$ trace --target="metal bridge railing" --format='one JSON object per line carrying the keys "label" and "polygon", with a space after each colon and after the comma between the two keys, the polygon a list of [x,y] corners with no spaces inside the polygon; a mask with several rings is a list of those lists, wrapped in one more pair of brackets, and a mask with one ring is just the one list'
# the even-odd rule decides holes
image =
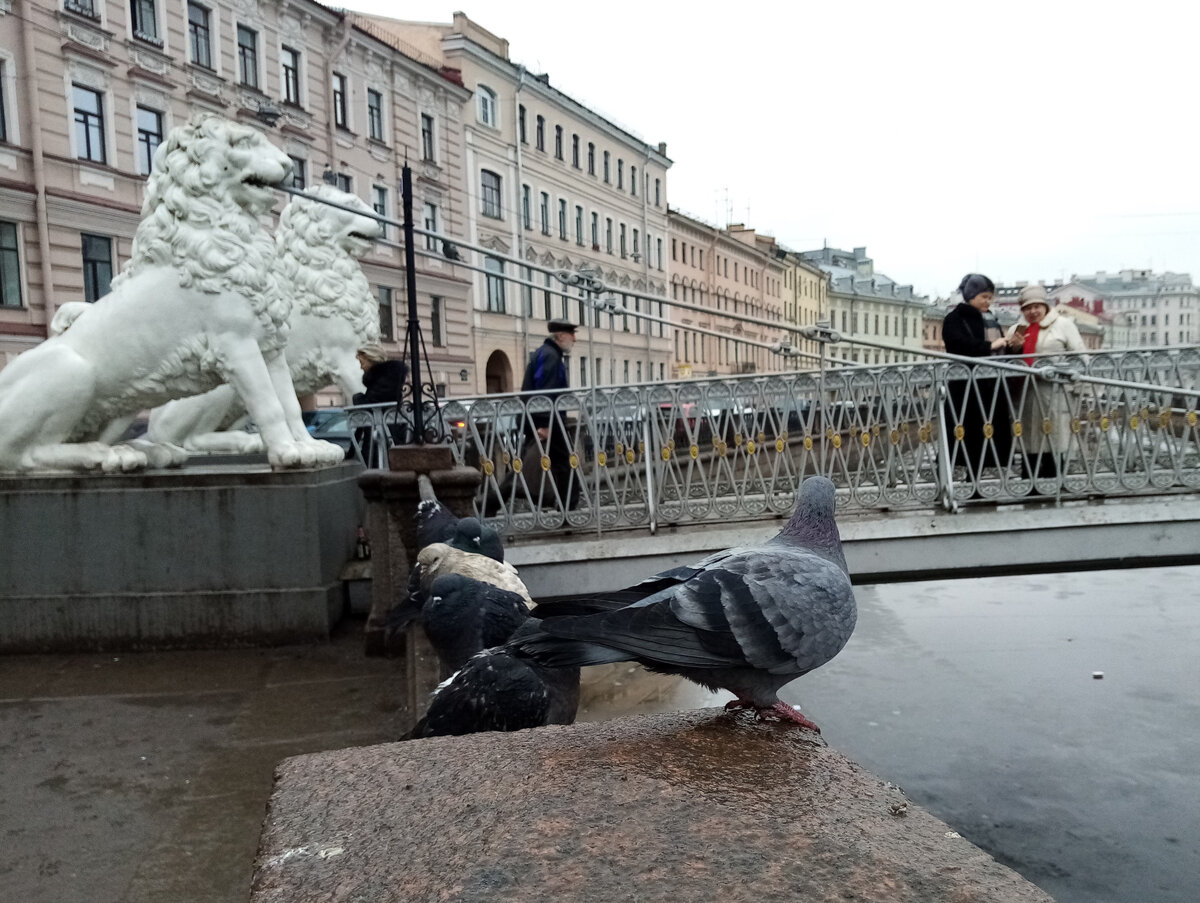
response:
{"label": "metal bridge railing", "polygon": [[[479,469],[483,478],[475,509],[510,533],[532,533],[574,529],[605,530],[769,517],[790,513],[801,478],[821,472],[839,485],[839,505],[846,510],[920,508],[1023,501],[1035,495],[1055,499],[1200,490],[1200,425],[1197,413],[1200,348],[1039,357],[1030,368],[1017,357],[1001,370],[954,360],[638,385],[595,387],[548,397],[529,393],[446,400],[439,412],[457,463]],[[394,411],[380,406],[353,415],[377,419],[384,442],[397,441]],[[571,451],[570,468],[555,478],[550,443],[565,441]],[[535,427],[552,424],[547,439]]]}

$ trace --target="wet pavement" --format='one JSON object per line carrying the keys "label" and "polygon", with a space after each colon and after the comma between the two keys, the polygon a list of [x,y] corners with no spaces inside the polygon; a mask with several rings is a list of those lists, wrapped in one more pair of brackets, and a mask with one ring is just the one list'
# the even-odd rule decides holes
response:
{"label": "wet pavement", "polygon": [[[783,694],[819,723],[829,743],[882,778],[900,783],[910,797],[1065,903],[1193,903],[1200,880],[1200,663],[1200,608],[1195,601],[1200,566],[859,587],[860,625],[848,648],[831,664],[789,686]],[[0,885],[5,900],[46,901],[241,903],[245,900],[275,763],[290,755],[393,740],[397,662],[362,656],[361,621],[348,621],[329,645],[202,652],[0,657]],[[627,666],[605,666],[585,684],[580,720],[711,705],[728,698]]]}

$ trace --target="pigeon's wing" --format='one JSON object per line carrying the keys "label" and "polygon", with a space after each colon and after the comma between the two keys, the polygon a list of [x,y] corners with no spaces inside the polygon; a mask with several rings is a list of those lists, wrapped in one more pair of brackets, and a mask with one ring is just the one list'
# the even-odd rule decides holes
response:
{"label": "pigeon's wing", "polygon": [[425,716],[405,739],[421,737],[452,736],[488,731],[511,731],[545,724],[550,708],[550,694],[535,667],[503,650],[487,650],[474,657],[459,671],[435,691]]}
{"label": "pigeon's wing", "polygon": [[732,637],[748,665],[777,674],[802,673],[823,663],[841,648],[853,625],[854,608],[851,584],[845,572],[833,562],[811,552],[786,548],[765,547],[729,557],[679,588],[670,601],[671,612],[681,621],[705,635],[712,633]]}
{"label": "pigeon's wing", "polygon": [[529,616],[529,609],[524,600],[519,594],[490,585],[485,585],[481,602],[480,640],[484,649],[500,645],[507,641]]}
{"label": "pigeon's wing", "polygon": [[667,597],[679,587],[703,573],[707,566],[715,565],[738,550],[728,550],[709,557],[696,565],[677,567],[660,573],[624,589],[611,592],[542,601],[538,603],[534,611],[536,617],[543,618],[584,615],[617,610],[631,605],[650,605]]}
{"label": "pigeon's wing", "polygon": [[834,565],[816,556],[793,549],[746,549],[724,556],[679,585],[663,589],[635,604],[590,615],[554,617],[539,622],[535,630],[520,632],[512,644],[538,660],[551,665],[582,665],[633,659],[648,664],[691,669],[754,668],[780,674],[800,673],[828,659],[815,662],[824,647],[821,638],[830,636],[828,609],[841,610],[850,591],[848,577]]}
{"label": "pigeon's wing", "polygon": [[458,518],[438,502],[426,499],[418,504],[415,520],[417,549],[421,549],[433,543],[446,541],[453,533]]}

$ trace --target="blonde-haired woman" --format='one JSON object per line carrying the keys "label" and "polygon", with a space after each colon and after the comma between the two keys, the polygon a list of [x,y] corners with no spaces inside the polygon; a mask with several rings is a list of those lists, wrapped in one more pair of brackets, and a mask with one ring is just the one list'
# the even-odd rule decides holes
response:
{"label": "blonde-haired woman", "polygon": [[[1062,385],[1034,379],[1026,392],[1022,416],[1022,434],[1025,451],[1025,473],[1027,477],[1058,478],[1071,437],[1069,400]],[[1056,308],[1050,308],[1045,288],[1039,284],[1023,288],[1018,297],[1025,323],[1015,325],[1008,334],[1010,348],[1019,349],[1025,356],[1025,362],[1032,365],[1035,361],[1034,355],[1078,353],[1086,350],[1076,324]],[[1044,426],[1048,420],[1050,425],[1048,432]]]}

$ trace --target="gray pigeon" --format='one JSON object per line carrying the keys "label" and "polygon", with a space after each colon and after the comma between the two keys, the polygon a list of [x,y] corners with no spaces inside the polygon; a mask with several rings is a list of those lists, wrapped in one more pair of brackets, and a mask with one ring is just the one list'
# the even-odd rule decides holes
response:
{"label": "gray pigeon", "polygon": [[681,675],[708,688],[729,690],[737,696],[726,708],[753,708],[761,718],[772,717],[820,731],[814,724],[776,695],[783,685],[831,660],[848,642],[856,622],[856,605],[835,520],[835,485],[824,476],[805,479],[795,512],[780,532],[762,546],[737,548],[715,554],[693,566],[673,569],[618,593],[540,605],[509,645],[520,654],[549,666],[574,666],[634,660],[655,671]]}
{"label": "gray pigeon", "polygon": [[483,651],[471,658],[462,669],[438,687],[431,698],[428,712],[402,740],[492,731],[512,731],[552,724],[570,724],[574,722],[579,700],[579,667],[548,667],[521,657],[503,646]]}
{"label": "gray pigeon", "polygon": [[476,517],[459,518],[434,499],[424,499],[418,505],[415,519],[417,549],[422,549],[433,543],[445,543],[461,551],[484,555],[500,562],[504,562],[504,552],[499,533],[492,527],[484,525]]}

